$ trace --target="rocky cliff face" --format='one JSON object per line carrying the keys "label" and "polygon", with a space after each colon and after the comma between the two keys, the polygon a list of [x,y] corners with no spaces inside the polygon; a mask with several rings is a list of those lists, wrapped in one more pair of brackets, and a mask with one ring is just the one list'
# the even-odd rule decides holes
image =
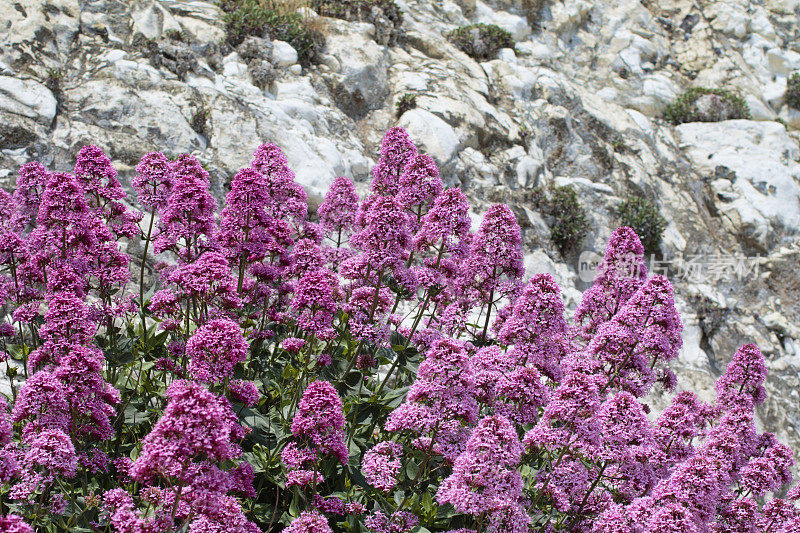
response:
{"label": "rocky cliff face", "polygon": [[[108,152],[123,175],[129,175],[143,152],[195,153],[211,172],[219,196],[237,168],[247,165],[254,147],[269,140],[280,145],[312,199],[319,198],[336,175],[347,175],[365,187],[383,131],[395,123],[408,129],[421,148],[436,158],[448,186],[461,186],[472,199],[477,219],[492,201],[512,204],[525,233],[527,274],[548,270],[559,279],[573,307],[586,284],[579,274],[580,251],[601,251],[617,221],[614,208],[630,194],[649,197],[669,221],[655,266],[673,279],[685,324],[684,347],[678,366],[679,388],[700,389],[710,399],[714,382],[739,344],[757,342],[769,360],[768,400],[759,411],[762,424],[800,451],[800,276],[797,272],[800,224],[800,114],[784,104],[787,77],[800,67],[800,0],[526,0],[396,1],[403,11],[402,37],[396,41],[383,25],[322,19],[327,44],[318,64],[301,68],[296,51],[284,42],[251,38],[236,48],[220,45],[225,33],[217,4],[201,0],[10,0],[0,4],[0,180],[10,187],[21,164],[33,158],[61,171],[71,167],[79,146],[93,142]],[[551,243],[546,217],[530,202],[533,188],[566,184],[575,187],[590,219],[590,233],[566,258]],[[673,126],[660,119],[665,107],[690,86],[733,89],[745,97],[752,119]],[[517,50],[503,49],[495,60],[479,63],[458,50],[443,37],[449,30],[474,22],[494,23],[512,32]],[[416,94],[416,107],[395,118],[395,102],[406,93]]]}

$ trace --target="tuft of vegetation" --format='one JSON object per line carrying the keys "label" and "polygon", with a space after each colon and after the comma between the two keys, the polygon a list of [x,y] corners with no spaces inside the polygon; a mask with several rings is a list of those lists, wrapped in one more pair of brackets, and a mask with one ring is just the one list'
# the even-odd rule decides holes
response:
{"label": "tuft of vegetation", "polygon": [[632,196],[625,199],[616,209],[617,216],[621,225],[631,227],[639,236],[647,254],[654,254],[658,252],[662,240],[663,232],[666,226],[666,221],[661,215],[657,206],[645,198],[637,196]]}
{"label": "tuft of vegetation", "polygon": [[206,108],[200,105],[194,114],[190,123],[192,130],[205,137],[208,137],[208,121],[210,117]]}
{"label": "tuft of vegetation", "polygon": [[250,72],[254,85],[262,90],[266,90],[271,85],[275,78],[275,74],[274,70],[268,62],[262,61],[257,64],[250,64]]}
{"label": "tuft of vegetation", "polygon": [[322,16],[337,18],[350,21],[360,21],[372,23],[376,29],[376,41],[383,45],[393,45],[397,43],[402,33],[401,29],[403,18],[402,10],[391,0],[310,0],[309,4],[312,9]]}
{"label": "tuft of vegetation", "polygon": [[280,0],[223,0],[218,4],[225,13],[223,18],[226,28],[226,42],[234,47],[239,46],[249,35],[285,41],[297,50],[299,62],[305,66],[315,62],[324,45],[324,34],[297,10],[301,7],[306,6],[307,2]]}
{"label": "tuft of vegetation", "polygon": [[404,93],[398,100],[395,105],[396,109],[396,118],[400,118],[406,111],[416,108],[417,105],[416,100],[416,94],[412,93]]}
{"label": "tuft of vegetation", "polygon": [[532,138],[532,132],[527,124],[522,124],[519,129],[518,135],[520,141],[523,146],[527,145],[528,141]]}
{"label": "tuft of vegetation", "polygon": [[171,40],[181,42],[189,42],[187,36],[184,31],[173,29],[169,29],[165,31],[165,37]]}
{"label": "tuft of vegetation", "polygon": [[551,239],[563,256],[573,251],[586,235],[589,229],[589,224],[586,212],[578,200],[576,190],[570,186],[553,187],[548,193],[541,189],[534,191],[532,202],[537,209],[548,219]]}
{"label": "tuft of vegetation", "polygon": [[152,65],[157,68],[164,68],[172,72],[181,80],[185,80],[187,73],[196,71],[198,65],[196,53],[192,50],[186,42],[170,38],[166,40],[157,41],[148,39],[140,42],[140,46],[145,54],[149,58]]}
{"label": "tuft of vegetation", "polygon": [[791,108],[800,110],[800,72],[796,72],[791,75],[787,81],[787,86],[785,94],[785,101]]}
{"label": "tuft of vegetation", "polygon": [[487,61],[495,58],[500,50],[504,48],[514,48],[514,42],[512,34],[496,25],[486,24],[476,24],[458,28],[448,33],[447,37],[457,48],[478,61]]}
{"label": "tuft of vegetation", "polygon": [[664,118],[675,125],[691,122],[714,122],[737,119],[746,119],[750,118],[749,108],[743,98],[737,94],[723,89],[691,88],[682,95],[664,111]]}
{"label": "tuft of vegetation", "polygon": [[55,69],[51,68],[47,68],[46,73],[46,78],[44,82],[45,86],[49,89],[56,95],[61,94],[61,84],[64,77],[64,71],[59,68]]}
{"label": "tuft of vegetation", "polygon": [[706,337],[710,337],[714,335],[725,322],[730,313],[729,310],[721,308],[716,302],[704,295],[695,295],[691,300],[697,316],[702,331]]}
{"label": "tuft of vegetation", "polygon": [[316,11],[319,15],[353,21],[370,21],[374,16],[374,11],[375,7],[379,13],[390,21],[397,27],[402,23],[402,11],[393,0],[311,0],[310,7]]}
{"label": "tuft of vegetation", "polygon": [[610,142],[612,149],[617,153],[622,153],[626,151],[627,147],[624,141],[621,137],[614,137]]}

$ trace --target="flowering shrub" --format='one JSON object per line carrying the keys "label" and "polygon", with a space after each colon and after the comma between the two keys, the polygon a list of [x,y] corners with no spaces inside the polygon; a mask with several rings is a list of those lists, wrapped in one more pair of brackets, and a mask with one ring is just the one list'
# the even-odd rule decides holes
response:
{"label": "flowering shrub", "polygon": [[[3,318],[0,326],[10,394],[0,402],[0,523],[3,531],[203,532],[542,532],[577,531],[594,533],[793,532],[800,530],[799,489],[791,488],[792,450],[756,429],[753,410],[765,397],[766,364],[756,345],[741,346],[716,384],[716,401],[707,405],[691,391],[680,391],[660,416],[650,416],[644,400],[653,389],[673,390],[676,379],[669,367],[681,348],[681,325],[668,279],[647,275],[640,238],[627,226],[613,232],[596,281],[569,317],[558,285],[548,273],[523,280],[521,232],[508,206],[493,205],[473,234],[465,197],[459,189],[444,189],[433,159],[419,152],[404,130],[396,128],[386,133],[368,196],[360,199],[348,178],[337,178],[312,221],[304,194],[280,150],[270,143],[257,148],[251,165],[235,174],[222,211],[209,192],[209,175],[192,155],[145,154],[132,181],[141,211],[132,210],[109,159],[94,145],[82,148],[73,173],[51,172],[35,161],[22,166],[14,194],[0,193]],[[146,262],[132,263],[121,245],[140,238],[157,266],[154,286],[145,281]]]}

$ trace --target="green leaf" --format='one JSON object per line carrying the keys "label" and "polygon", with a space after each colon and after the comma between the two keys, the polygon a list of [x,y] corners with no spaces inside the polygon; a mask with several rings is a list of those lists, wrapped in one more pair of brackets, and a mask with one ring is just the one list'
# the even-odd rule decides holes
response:
{"label": "green leaf", "polygon": [[426,515],[431,515],[433,508],[433,502],[431,494],[429,491],[426,491],[423,496],[421,503]]}
{"label": "green leaf", "polygon": [[299,494],[295,491],[289,510],[289,514],[293,517],[299,516]]}
{"label": "green leaf", "polygon": [[411,480],[415,479],[419,471],[419,466],[414,460],[409,460],[406,467],[406,473],[407,477]]}

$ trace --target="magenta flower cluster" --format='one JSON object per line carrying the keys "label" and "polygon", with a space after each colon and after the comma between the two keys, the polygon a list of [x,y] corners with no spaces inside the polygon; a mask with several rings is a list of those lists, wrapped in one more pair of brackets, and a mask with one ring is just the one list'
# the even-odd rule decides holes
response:
{"label": "magenta flower cluster", "polygon": [[[800,532],[800,488],[792,487],[793,451],[757,426],[755,410],[766,398],[767,365],[757,346],[747,343],[733,355],[707,403],[683,388],[670,368],[682,349],[682,326],[671,283],[663,276],[648,274],[639,237],[627,226],[612,232],[597,278],[573,312],[567,309],[556,275],[523,275],[523,231],[508,205],[489,205],[474,229],[466,196],[446,183],[432,157],[420,152],[404,129],[387,130],[368,188],[338,176],[320,205],[311,204],[282,151],[271,142],[258,146],[250,163],[232,176],[221,211],[212,190],[225,189],[194,155],[145,154],[130,179],[141,209],[136,211],[111,160],[96,145],[82,148],[71,173],[52,172],[36,161],[22,166],[14,193],[0,192],[0,361],[5,363],[10,395],[0,399],[0,530],[23,533],[64,529],[126,533],[288,532],[294,533],[446,531],[450,533],[739,533]],[[673,394],[663,411],[651,414],[647,397],[655,391]]]}

